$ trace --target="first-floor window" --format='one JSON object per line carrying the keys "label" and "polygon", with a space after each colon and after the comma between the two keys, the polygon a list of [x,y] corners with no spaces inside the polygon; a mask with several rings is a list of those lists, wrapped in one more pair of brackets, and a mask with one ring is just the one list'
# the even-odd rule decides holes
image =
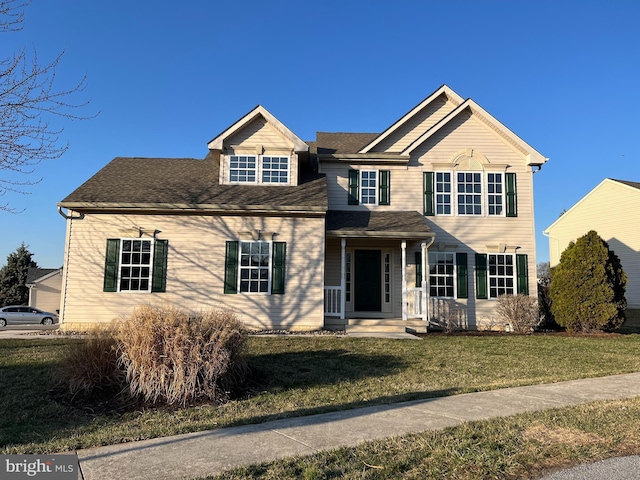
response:
{"label": "first-floor window", "polygon": [[111,292],[164,292],[166,288],[166,280],[167,248],[168,244],[167,240],[141,239],[108,239],[107,244],[105,260],[104,291]]}
{"label": "first-floor window", "polygon": [[249,293],[278,294],[285,294],[286,248],[286,242],[256,241],[226,241],[224,284],[224,294]]}
{"label": "first-floor window", "polygon": [[121,246],[121,254],[119,288],[120,291],[150,291],[151,266],[151,258],[152,249],[151,240],[133,240],[123,239]]}
{"label": "first-floor window", "polygon": [[502,294],[513,295],[515,291],[515,268],[513,255],[509,254],[488,254],[488,261],[489,298],[497,298]]}
{"label": "first-floor window", "polygon": [[256,241],[254,242],[241,242],[240,257],[240,292],[258,292],[265,293],[269,292],[270,272],[270,242]]}
{"label": "first-floor window", "polygon": [[455,253],[451,252],[429,252],[429,274],[430,296],[437,297],[455,297]]}

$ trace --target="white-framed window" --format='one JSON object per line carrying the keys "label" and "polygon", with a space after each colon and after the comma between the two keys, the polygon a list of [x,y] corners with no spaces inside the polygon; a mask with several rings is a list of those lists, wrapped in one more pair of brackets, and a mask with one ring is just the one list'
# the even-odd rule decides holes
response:
{"label": "white-framed window", "polygon": [[489,298],[497,298],[502,294],[513,295],[515,292],[516,278],[516,270],[513,254],[488,254],[487,259],[487,267],[489,290]]}
{"label": "white-framed window", "polygon": [[435,297],[455,298],[455,280],[456,276],[455,267],[455,252],[429,252],[429,276],[430,296]]}
{"label": "white-framed window", "polygon": [[276,184],[289,184],[290,180],[291,162],[289,156],[259,155],[228,155],[229,169],[229,174],[228,179],[230,183]]}
{"label": "white-framed window", "polygon": [[121,239],[119,270],[118,279],[119,291],[126,291],[147,292],[151,291],[153,248],[153,244],[152,240],[137,239]]}
{"label": "white-framed window", "polygon": [[256,156],[248,155],[231,155],[229,158],[229,182],[246,183],[255,183],[257,178],[257,160]]}
{"label": "white-framed window", "polygon": [[503,179],[504,175],[501,173],[487,173],[487,190],[488,198],[487,196],[488,215],[502,215],[503,213],[504,198],[503,194],[504,190],[503,183]]}
{"label": "white-framed window", "polygon": [[360,173],[361,177],[360,200],[360,204],[377,205],[377,195],[378,187],[377,182],[378,172],[374,170],[361,170]]}
{"label": "white-framed window", "polygon": [[449,215],[452,213],[451,208],[451,172],[436,172],[435,179],[435,187],[436,213],[439,215]]}
{"label": "white-framed window", "polygon": [[289,157],[283,156],[262,156],[262,183],[289,183]]}
{"label": "white-framed window", "polygon": [[271,282],[271,243],[266,241],[240,241],[239,264],[239,292],[262,293],[269,293],[271,290],[270,286]]}
{"label": "white-framed window", "polygon": [[438,172],[433,175],[433,194],[434,211],[430,214],[441,215],[505,216],[505,174],[498,172],[485,173],[481,172]]}
{"label": "white-framed window", "polygon": [[482,174],[479,172],[457,172],[456,176],[457,180],[456,199],[457,197],[457,211],[458,215],[482,215]]}

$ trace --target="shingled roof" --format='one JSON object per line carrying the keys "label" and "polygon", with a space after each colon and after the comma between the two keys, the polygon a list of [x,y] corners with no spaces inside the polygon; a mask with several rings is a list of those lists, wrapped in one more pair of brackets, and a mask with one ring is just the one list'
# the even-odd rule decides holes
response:
{"label": "shingled roof", "polygon": [[204,159],[148,158],[135,158],[117,157],[63,200],[59,205],[66,208],[89,208],[159,206],[169,209],[181,209],[199,206],[210,206],[228,210],[258,207],[269,210],[289,210],[293,209],[327,211],[326,180],[324,176],[310,173],[301,178],[298,186],[226,185],[219,185],[219,161],[211,154]]}
{"label": "shingled roof", "polygon": [[383,237],[416,238],[422,239],[434,236],[434,232],[430,228],[421,214],[416,211],[364,211],[351,210],[347,211],[329,210],[326,216],[326,228],[328,236],[341,237],[363,237],[370,236]]}
{"label": "shingled roof", "polygon": [[355,133],[337,132],[333,133],[325,132],[316,132],[316,142],[308,142],[313,153],[322,154],[353,154],[357,153],[379,135],[378,133]]}

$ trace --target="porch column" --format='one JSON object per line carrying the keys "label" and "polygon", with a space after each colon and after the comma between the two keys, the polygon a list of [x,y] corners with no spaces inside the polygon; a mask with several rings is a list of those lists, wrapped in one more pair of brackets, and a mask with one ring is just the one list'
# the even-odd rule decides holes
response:
{"label": "porch column", "polygon": [[345,319],[346,304],[346,239],[342,237],[341,242],[341,279],[340,310],[340,319],[343,320]]}
{"label": "porch column", "polygon": [[407,320],[407,295],[406,272],[406,240],[402,240],[401,244],[402,260],[402,318],[403,322]]}
{"label": "porch column", "polygon": [[421,242],[421,271],[423,272],[422,276],[421,289],[421,306],[422,320],[426,322],[428,321],[428,299],[427,295],[428,291],[428,275],[429,273],[428,268],[429,264],[428,259],[428,250],[426,242]]}

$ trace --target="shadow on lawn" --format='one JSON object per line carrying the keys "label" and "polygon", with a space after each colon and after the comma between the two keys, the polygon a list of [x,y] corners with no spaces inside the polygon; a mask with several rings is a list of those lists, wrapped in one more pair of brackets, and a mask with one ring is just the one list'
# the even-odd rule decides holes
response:
{"label": "shadow on lawn", "polygon": [[355,353],[345,349],[330,349],[324,350],[295,351],[266,354],[251,355],[249,363],[253,373],[252,379],[258,388],[275,393],[293,388],[300,388],[334,384],[374,377],[382,377],[397,373],[408,366],[402,359],[389,355]]}

